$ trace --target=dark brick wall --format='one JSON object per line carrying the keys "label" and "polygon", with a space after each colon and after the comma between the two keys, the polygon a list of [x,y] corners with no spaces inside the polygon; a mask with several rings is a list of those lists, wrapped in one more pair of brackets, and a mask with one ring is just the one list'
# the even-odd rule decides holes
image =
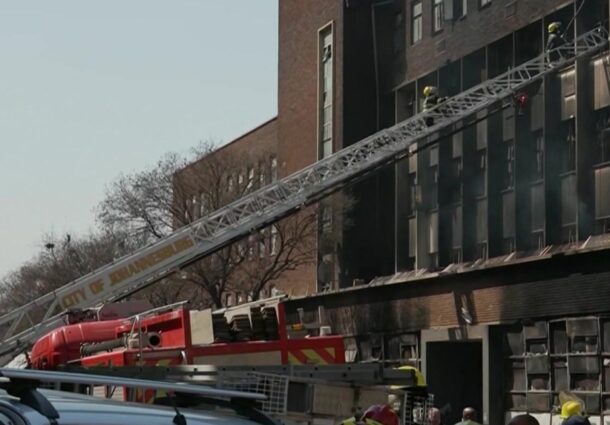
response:
{"label": "dark brick wall", "polygon": [[547,318],[608,312],[610,308],[610,266],[607,261],[609,250],[597,252],[558,257],[484,270],[374,287],[361,287],[338,293],[293,300],[286,304],[290,322],[297,320],[297,308],[303,307],[309,321],[316,319],[318,305],[324,306],[334,332],[346,335],[361,335],[371,333],[392,333],[461,325],[458,313],[464,295],[476,323],[508,323],[529,318]]}
{"label": "dark brick wall", "polygon": [[[454,61],[523,27],[537,20],[559,8],[574,2],[563,0],[522,0],[508,1],[492,0],[490,4],[479,10],[479,0],[468,0],[468,11],[467,16],[452,23],[446,22],[442,31],[438,34],[432,35],[432,0],[423,0],[423,39],[413,46],[410,27],[412,9],[410,0],[406,0],[407,4],[406,10],[407,20],[407,69],[405,79],[409,81],[416,79],[450,62]],[[440,52],[439,45],[443,44],[444,48]]]}

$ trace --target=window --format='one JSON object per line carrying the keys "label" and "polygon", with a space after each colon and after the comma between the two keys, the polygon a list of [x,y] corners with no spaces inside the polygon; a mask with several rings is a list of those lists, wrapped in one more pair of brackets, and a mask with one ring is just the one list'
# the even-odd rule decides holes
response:
{"label": "window", "polygon": [[503,224],[503,238],[515,238],[515,196],[514,191],[503,193],[502,200]]}
{"label": "window", "polygon": [[544,136],[540,133],[536,138],[536,149],[534,171],[534,178],[535,180],[544,178]]}
{"label": "window", "polygon": [[487,238],[488,240],[487,231],[488,227],[487,210],[487,202],[486,198],[481,200],[477,201],[476,208],[476,222],[475,226],[476,234],[475,233],[477,251],[476,253],[476,257],[485,259],[487,256]]}
{"label": "window", "polygon": [[[451,212],[451,218],[452,244],[451,248],[458,249],[462,247],[463,231],[462,210],[461,206],[456,206]],[[458,260],[453,262],[459,262]]]}
{"label": "window", "polygon": [[486,180],[487,158],[487,154],[486,149],[481,149],[476,151],[476,167],[474,173],[474,188],[476,196],[485,196],[486,192]]}
{"label": "window", "polygon": [[563,169],[565,172],[575,170],[576,166],[576,139],[574,126],[574,122],[572,120],[568,127],[567,133],[563,147]]}
{"label": "window", "polygon": [[263,258],[266,254],[265,234],[264,231],[260,231],[258,236],[259,240],[259,258]]}
{"label": "window", "polygon": [[203,191],[200,195],[200,205],[199,203],[200,209],[200,216],[204,216],[207,212],[207,196]]}
{"label": "window", "polygon": [[277,228],[274,224],[271,228],[270,249],[270,255],[276,255],[277,253],[277,246],[278,232]]}
{"label": "window", "polygon": [[423,30],[422,23],[422,2],[418,1],[412,5],[412,44],[419,42],[422,38],[422,28]]}
{"label": "window", "polygon": [[491,0],[480,0],[479,4],[481,8],[486,6],[490,4],[491,4]]}
{"label": "window", "polygon": [[444,17],[443,4],[443,0],[433,0],[433,32],[435,33],[440,31],[443,29]]}
{"label": "window", "polygon": [[399,12],[395,14],[394,20],[393,43],[393,52],[396,54],[403,52],[405,48],[405,30],[406,26],[404,22],[404,17],[403,12]]}
{"label": "window", "polygon": [[259,172],[258,170],[259,176],[259,183],[260,187],[264,187],[266,184],[266,170],[264,164],[265,163],[260,163],[259,166]]}
{"label": "window", "polygon": [[271,181],[273,182],[277,181],[278,177],[277,157],[271,157],[271,174],[270,172]]}
{"label": "window", "polygon": [[530,187],[530,207],[531,209],[530,214],[531,228],[532,232],[544,231],[545,225],[545,199],[544,184],[538,184]]}
{"label": "window", "polygon": [[502,386],[508,397],[508,410],[527,410],[533,413],[548,413],[558,402],[557,394],[567,391],[573,392],[575,396],[583,400],[588,415],[598,415],[605,410],[608,402],[607,393],[604,392],[609,382],[607,350],[599,347],[606,344],[609,329],[607,319],[596,317],[537,322],[526,325],[491,327],[492,337],[502,341],[497,345],[502,348],[508,369]]}
{"label": "window", "polygon": [[251,259],[253,258],[254,254],[254,238],[251,234],[248,238],[248,243],[247,241],[248,246],[247,251],[248,249],[248,258]]}
{"label": "window", "polygon": [[322,204],[322,218],[321,222],[322,226],[322,232],[326,234],[330,234],[332,231],[332,222],[333,220],[332,207],[329,205]]}
{"label": "window", "polygon": [[561,107],[561,116],[563,121],[574,117],[576,110],[576,88],[575,69],[573,68],[560,74],[561,86],[561,94],[562,98]]}
{"label": "window", "polygon": [[247,177],[248,179],[246,189],[249,190],[253,188],[254,182],[254,168],[250,167],[249,167],[247,171]]}
{"label": "window", "polygon": [[232,193],[234,190],[234,177],[231,175],[230,174],[227,178],[227,189],[229,193]]}
{"label": "window", "polygon": [[410,173],[408,177],[409,202],[408,208],[409,208],[408,214],[411,216],[415,214],[416,212],[418,202],[417,201],[417,173]]}
{"label": "window", "polygon": [[428,250],[429,254],[434,254],[438,252],[438,212],[433,212],[429,215]]}
{"label": "window", "polygon": [[601,219],[610,218],[610,166],[605,168],[596,169],[594,173],[595,177],[595,214],[597,220]]}
{"label": "window", "polygon": [[320,138],[320,158],[324,158],[332,154],[333,112],[333,80],[334,76],[333,67],[333,37],[332,26],[328,26],[320,32],[320,62],[321,66],[319,79],[320,81]]}
{"label": "window", "polygon": [[564,176],[561,180],[561,224],[565,227],[576,223],[577,206],[576,177],[575,173]]}
{"label": "window", "polygon": [[199,217],[199,213],[198,196],[196,195],[192,195],[191,203],[192,211],[192,215],[193,219],[195,219]]}
{"label": "window", "polygon": [[466,16],[467,12],[467,8],[468,0],[454,0],[454,18],[460,18]]}
{"label": "window", "polygon": [[515,156],[514,141],[510,140],[504,143],[504,168],[503,172],[504,176],[503,181],[503,188],[506,189],[514,187],[515,179]]}
{"label": "window", "polygon": [[596,126],[597,132],[597,142],[598,154],[596,157],[596,163],[601,163],[610,162],[610,118],[607,118],[605,113],[598,119]]}

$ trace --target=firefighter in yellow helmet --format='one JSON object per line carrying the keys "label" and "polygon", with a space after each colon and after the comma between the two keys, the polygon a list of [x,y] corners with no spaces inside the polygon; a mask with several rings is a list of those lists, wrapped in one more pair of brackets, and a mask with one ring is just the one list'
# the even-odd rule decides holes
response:
{"label": "firefighter in yellow helmet", "polygon": [[423,110],[426,111],[432,108],[438,104],[440,99],[439,94],[438,88],[435,86],[425,86],[423,90],[424,101],[423,102]]}
{"label": "firefighter in yellow helmet", "polygon": [[574,416],[578,416],[582,415],[582,408],[580,402],[571,400],[566,402],[562,404],[560,416],[564,421],[570,417]]}
{"label": "firefighter in yellow helmet", "polygon": [[567,43],[562,28],[562,23],[558,21],[552,22],[547,26],[548,37],[545,51],[547,55],[547,61],[552,65],[556,62],[564,58],[564,56],[561,51],[552,52],[553,50],[558,48]]}
{"label": "firefighter in yellow helmet", "polygon": [[[424,112],[428,111],[447,99],[439,97],[439,92],[438,87],[434,86],[425,86],[423,90],[423,94],[424,98],[423,103],[423,110]],[[434,123],[434,119],[431,117],[426,117],[425,120],[427,126],[432,126]]]}

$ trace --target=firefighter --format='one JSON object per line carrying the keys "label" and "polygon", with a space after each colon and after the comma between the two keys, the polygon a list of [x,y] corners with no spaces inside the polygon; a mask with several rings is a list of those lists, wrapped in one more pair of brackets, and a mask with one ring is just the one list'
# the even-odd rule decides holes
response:
{"label": "firefighter", "polygon": [[582,410],[581,405],[578,401],[570,400],[562,404],[560,416],[564,421],[563,423],[565,423],[567,419],[573,416],[582,416]]}
{"label": "firefighter", "polygon": [[564,58],[562,51],[556,52],[551,51],[563,45],[567,42],[564,35],[561,22],[556,21],[549,24],[547,28],[548,33],[548,37],[546,47],[547,61],[551,66],[558,61]]}
{"label": "firefighter", "polygon": [[[424,101],[423,102],[423,111],[425,112],[430,110],[445,100],[445,99],[440,97],[438,88],[435,86],[426,86],[423,90]],[[434,119],[431,117],[426,117],[426,125],[431,127],[434,123]]]}
{"label": "firefighter", "polygon": [[591,425],[590,421],[589,421],[588,417],[584,416],[577,415],[573,415],[566,419],[562,422],[562,425]]}
{"label": "firefighter", "polygon": [[341,425],[399,425],[399,418],[395,411],[389,405],[371,405],[364,413],[356,415],[343,421]]}

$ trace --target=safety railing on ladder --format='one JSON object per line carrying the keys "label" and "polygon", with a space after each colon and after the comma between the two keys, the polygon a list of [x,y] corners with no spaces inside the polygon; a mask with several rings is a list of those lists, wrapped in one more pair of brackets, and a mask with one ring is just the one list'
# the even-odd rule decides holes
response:
{"label": "safety railing on ladder", "polygon": [[412,154],[435,140],[444,132],[458,131],[466,119],[498,103],[512,98],[518,90],[581,57],[598,51],[607,45],[607,35],[605,29],[597,28],[554,50],[560,59],[551,65],[546,59],[546,53],[449,99],[432,109],[416,115],[390,128],[381,131],[293,174],[243,197],[156,242],[93,272],[0,317],[0,329],[4,330],[0,352],[4,359],[23,350],[40,336],[62,323],[61,312],[68,308],[83,308],[119,299],[139,290],[257,230],[269,225],[364,177],[379,168]]}

